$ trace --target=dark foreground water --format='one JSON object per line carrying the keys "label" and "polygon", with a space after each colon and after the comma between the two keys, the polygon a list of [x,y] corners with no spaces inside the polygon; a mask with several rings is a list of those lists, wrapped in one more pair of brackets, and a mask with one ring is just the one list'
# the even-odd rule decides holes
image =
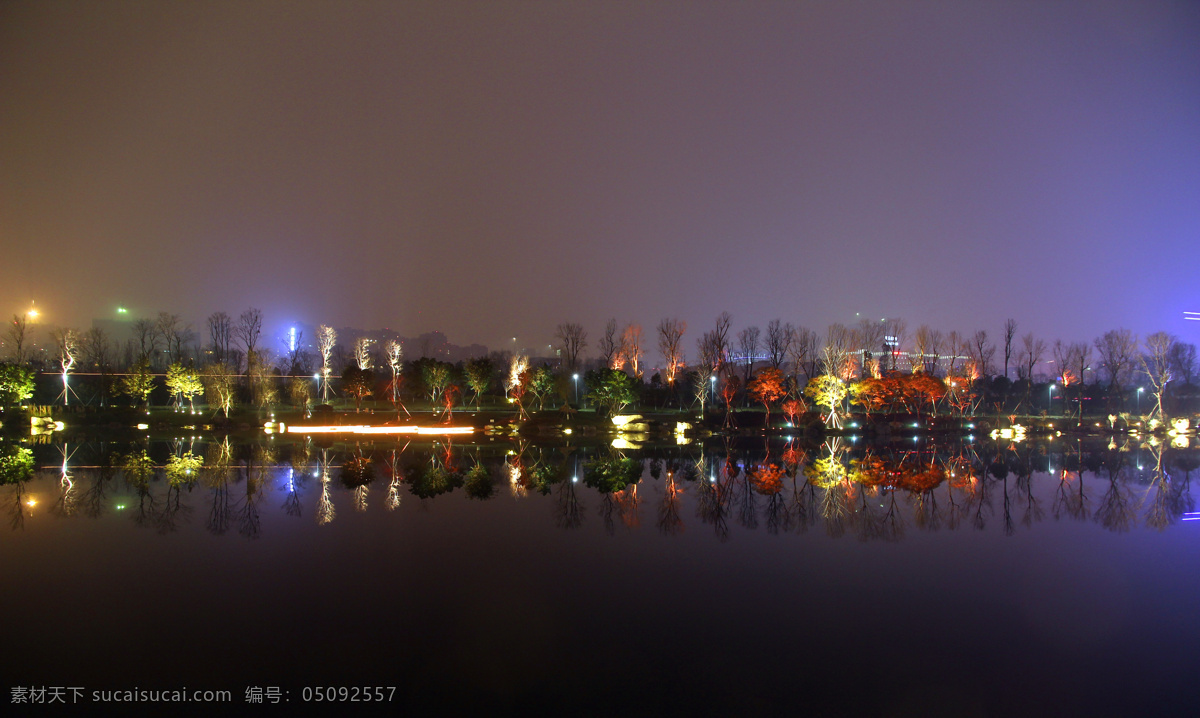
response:
{"label": "dark foreground water", "polygon": [[228,689],[236,706],[256,687],[296,707],[318,687],[381,687],[401,714],[503,711],[619,714],[1004,715],[1194,715],[1200,700],[1200,521],[1191,522],[1190,478],[1197,452],[1133,446],[893,446],[844,452],[841,447],[682,447],[668,451],[544,450],[518,445],[420,448],[393,444],[275,447],[265,441],[249,447],[196,442],[149,446],[33,446],[34,476],[0,488],[7,526],[1,539],[4,700],[19,698],[13,688],[83,687],[79,702],[94,709],[93,690]]}

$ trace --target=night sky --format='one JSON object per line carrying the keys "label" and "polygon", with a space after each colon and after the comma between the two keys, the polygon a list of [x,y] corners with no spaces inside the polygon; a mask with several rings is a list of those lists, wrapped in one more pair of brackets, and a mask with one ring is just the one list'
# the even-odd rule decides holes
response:
{"label": "night sky", "polygon": [[0,309],[21,313],[35,300],[47,322],[84,327],[123,304],[142,316],[169,309],[200,326],[209,313],[259,306],[276,333],[290,321],[393,328],[408,336],[439,328],[457,343],[545,345],[560,321],[581,321],[596,340],[609,316],[652,328],[665,315],[688,321],[687,352],[720,311],[731,311],[735,330],[777,317],[816,329],[862,316],[902,316],[915,326],[997,335],[1006,316],[1046,339],[1087,340],[1121,325],[1143,335],[1162,328],[1194,343],[1200,324],[1182,320],[1183,310],[1200,311],[1200,3],[1138,2],[377,2],[33,2],[0,4]]}

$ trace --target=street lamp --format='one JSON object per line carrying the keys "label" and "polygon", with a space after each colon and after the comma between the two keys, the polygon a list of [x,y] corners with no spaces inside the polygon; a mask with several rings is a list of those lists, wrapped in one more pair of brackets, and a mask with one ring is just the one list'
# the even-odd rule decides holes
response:
{"label": "street lamp", "polygon": [[1052,404],[1053,392],[1056,386],[1053,382],[1048,387],[1048,414],[1052,409]]}
{"label": "street lamp", "polygon": [[578,385],[579,375],[578,373],[573,373],[573,379],[574,383],[576,404],[578,405],[579,403]]}
{"label": "street lamp", "polygon": [[1140,398],[1144,390],[1144,387],[1139,387],[1137,391],[1137,411],[1140,415]]}

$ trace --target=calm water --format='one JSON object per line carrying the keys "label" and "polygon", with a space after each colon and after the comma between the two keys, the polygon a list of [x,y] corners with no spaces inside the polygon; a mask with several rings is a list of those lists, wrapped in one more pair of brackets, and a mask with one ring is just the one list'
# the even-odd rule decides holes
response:
{"label": "calm water", "polygon": [[1,665],[6,684],[121,689],[182,686],[231,690],[239,704],[247,687],[279,686],[296,705],[305,686],[396,686],[395,705],[410,712],[493,708],[603,713],[938,715],[1191,715],[1195,710],[1200,649],[1200,521],[1191,522],[1190,475],[1200,463],[1196,451],[1133,446],[899,445],[883,447],[691,446],[662,451],[563,450],[493,442],[485,446],[376,444],[276,445],[265,439],[254,446],[192,441],[158,445],[34,445],[32,478],[0,488],[7,528],[0,539],[7,646]]}

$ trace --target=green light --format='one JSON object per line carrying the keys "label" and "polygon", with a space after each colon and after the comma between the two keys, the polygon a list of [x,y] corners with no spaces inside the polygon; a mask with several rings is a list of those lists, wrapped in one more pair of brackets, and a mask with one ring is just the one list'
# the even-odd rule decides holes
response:
{"label": "green light", "polygon": [[116,505],[116,507],[117,510],[123,510],[125,507],[125,505],[121,504]]}
{"label": "green light", "polygon": [[128,310],[126,308],[122,307],[118,307],[117,309],[117,313],[120,314],[127,314]]}

